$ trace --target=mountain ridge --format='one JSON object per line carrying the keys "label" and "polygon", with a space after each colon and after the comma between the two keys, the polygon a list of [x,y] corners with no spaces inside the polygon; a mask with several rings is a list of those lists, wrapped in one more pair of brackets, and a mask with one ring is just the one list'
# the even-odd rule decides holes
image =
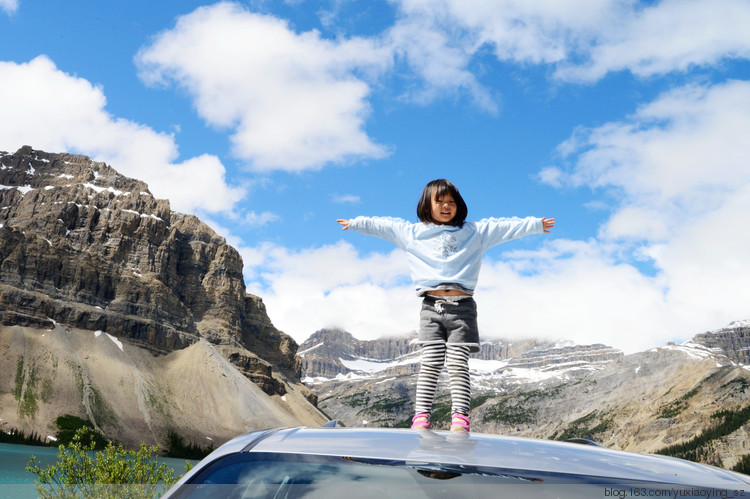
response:
{"label": "mountain ridge", "polygon": [[[151,373],[152,358],[179,358],[196,349],[204,353],[197,362],[207,368],[216,364],[215,354],[224,359],[216,375],[235,380],[235,397],[254,399],[257,405],[283,407],[286,412],[269,409],[270,420],[245,405],[238,409],[253,416],[245,419],[224,415],[231,423],[212,433],[219,440],[268,424],[321,423],[328,419],[315,407],[316,395],[300,382],[297,343],[272,325],[261,298],[245,292],[240,253],[195,216],[171,211],[168,200],[155,199],[144,182],[123,176],[112,167],[82,155],[49,153],[25,146],[14,153],[0,152],[0,352],[0,371],[9,374],[0,379],[0,426],[54,435],[54,418],[63,411],[87,419],[110,437],[133,445],[138,434],[129,430],[139,418],[152,424],[148,443],[161,443],[170,430],[191,438],[199,438],[206,421],[222,414],[222,408],[203,405],[200,412],[183,406],[182,398],[192,397],[191,384],[195,383],[207,400],[217,400],[209,376],[193,370],[194,379],[184,379],[176,386]],[[62,349],[118,341],[128,346],[113,358],[114,365],[142,365],[145,374],[136,371],[121,378],[121,385],[111,385],[105,376],[87,377],[82,373],[102,372],[96,355],[82,356],[46,349],[41,339],[58,342]],[[125,422],[118,415],[130,413],[125,401],[134,402],[139,411]],[[79,337],[73,344],[62,339]],[[238,372],[248,383],[238,381]]]}

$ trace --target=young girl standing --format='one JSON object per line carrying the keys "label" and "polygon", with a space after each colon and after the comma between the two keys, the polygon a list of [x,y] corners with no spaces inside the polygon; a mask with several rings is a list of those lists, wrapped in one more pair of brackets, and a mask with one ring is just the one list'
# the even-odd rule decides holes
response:
{"label": "young girl standing", "polygon": [[444,365],[448,367],[453,415],[450,431],[468,432],[470,428],[469,414],[470,404],[469,354],[480,351],[476,305],[472,296],[477,283],[483,252],[493,246],[528,235],[547,232],[554,226],[554,219],[538,218],[489,218],[474,222],[465,222],[469,210],[456,187],[449,180],[439,179],[427,183],[417,206],[417,214],[422,223],[413,224],[400,219],[381,217],[359,217],[349,220],[342,219],[336,220],[343,228],[383,238],[395,244],[406,252],[417,294],[423,297],[418,342],[422,347],[422,361],[417,383],[415,415],[412,420],[412,429],[429,429],[431,412],[439,375]]}

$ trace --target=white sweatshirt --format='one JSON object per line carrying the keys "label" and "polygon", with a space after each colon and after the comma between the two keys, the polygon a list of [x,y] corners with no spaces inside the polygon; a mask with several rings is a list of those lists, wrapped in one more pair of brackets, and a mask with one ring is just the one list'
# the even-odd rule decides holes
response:
{"label": "white sweatshirt", "polygon": [[395,244],[407,253],[412,278],[416,286],[417,294],[422,294],[421,290],[447,284],[456,284],[472,292],[477,284],[482,254],[486,250],[501,243],[533,234],[543,233],[542,219],[534,217],[521,218],[489,218],[474,222],[465,222],[462,227],[424,223],[411,223],[401,219],[386,217],[360,217],[349,220],[349,229],[365,234],[380,237]]}

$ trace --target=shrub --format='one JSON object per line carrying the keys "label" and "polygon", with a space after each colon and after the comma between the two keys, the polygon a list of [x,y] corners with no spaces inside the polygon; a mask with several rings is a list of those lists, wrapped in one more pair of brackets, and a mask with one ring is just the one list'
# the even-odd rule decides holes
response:
{"label": "shrub", "polygon": [[177,481],[174,475],[174,470],[164,463],[159,464],[156,457],[159,446],[148,447],[142,442],[138,451],[125,450],[121,444],[116,445],[109,443],[103,451],[94,452],[95,444],[90,431],[85,427],[77,430],[69,446],[60,445],[57,462],[42,469],[37,464],[35,456],[32,456],[27,466],[27,470],[37,475],[36,490],[39,497],[48,498],[99,497],[133,497],[144,498],[157,497],[164,489]]}

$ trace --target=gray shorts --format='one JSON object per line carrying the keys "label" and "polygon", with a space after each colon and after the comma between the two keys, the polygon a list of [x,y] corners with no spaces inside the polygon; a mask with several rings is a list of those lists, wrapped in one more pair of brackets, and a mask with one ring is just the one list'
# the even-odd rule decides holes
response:
{"label": "gray shorts", "polygon": [[436,297],[429,295],[425,295],[420,313],[420,325],[418,339],[418,344],[444,343],[452,345],[465,345],[470,347],[470,353],[480,352],[479,335],[477,324],[477,312],[476,303],[471,296],[456,296]]}

